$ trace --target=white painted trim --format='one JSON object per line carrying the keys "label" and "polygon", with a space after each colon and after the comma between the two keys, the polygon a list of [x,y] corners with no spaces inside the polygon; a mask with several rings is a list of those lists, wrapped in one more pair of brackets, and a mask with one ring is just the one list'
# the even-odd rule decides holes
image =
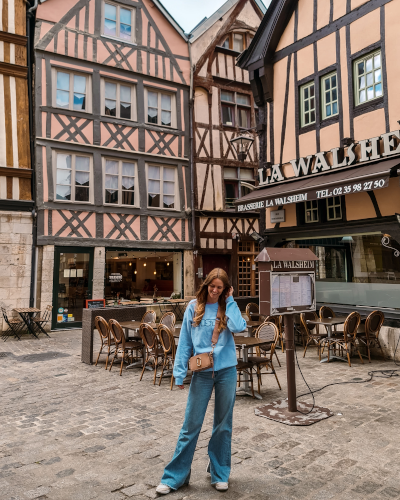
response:
{"label": "white painted trim", "polygon": [[0,146],[1,144],[0,151],[0,166],[7,167],[6,158],[6,150],[5,146],[6,142],[5,115],[4,96],[4,78],[2,74],[0,74]]}
{"label": "white painted trim", "polygon": [[[146,176],[146,196],[147,200],[146,205],[148,210],[156,210],[171,211],[180,212],[180,197],[179,188],[178,167],[174,165],[169,165],[152,162],[146,162],[145,168]],[[149,188],[148,189],[149,176],[148,171],[151,166],[160,168],[160,207],[153,207],[149,206],[148,202]],[[163,182],[164,184],[163,175],[163,168],[173,169],[175,174],[174,185],[175,190],[174,197],[174,208],[166,208],[162,206],[163,202]]]}
{"label": "white painted trim", "polygon": [[0,199],[7,199],[7,185],[6,176],[0,176]]}
{"label": "white painted trim", "polygon": [[2,41],[0,41],[0,62],[4,62],[4,42]]}
{"label": "white painted trim", "polygon": [[[103,187],[103,204],[106,206],[114,206],[136,208],[140,208],[140,198],[138,180],[138,165],[137,161],[133,161],[110,156],[102,156]],[[105,178],[106,174],[105,169],[107,160],[118,162],[118,203],[106,203],[105,198],[105,193],[106,189],[105,182]],[[122,163],[129,163],[135,166],[134,183],[134,193],[135,205],[126,205],[121,203],[122,197]]]}
{"label": "white painted trim", "polygon": [[8,0],[8,32],[11,33],[15,33],[15,5],[14,0]]}
{"label": "white painted trim", "polygon": [[12,199],[15,200],[19,200],[20,198],[19,177],[13,177],[12,180]]}
{"label": "white painted trim", "polygon": [[12,138],[13,160],[13,166],[17,168],[19,167],[18,146],[17,120],[17,116],[16,93],[16,86],[15,77],[10,77],[10,91],[11,113],[11,118]]}
{"label": "white painted trim", "polygon": [[11,43],[10,44],[10,62],[11,64],[15,64],[15,44]]}
{"label": "white painted trim", "polygon": [[[93,163],[93,155],[86,153],[82,153],[78,151],[74,152],[64,150],[60,149],[61,150],[53,150],[52,153],[53,185],[54,193],[54,202],[63,203],[76,203],[89,205],[93,205],[94,201],[94,186]],[[57,154],[65,154],[71,156],[71,200],[60,200],[56,198],[57,194]],[[76,161],[76,156],[85,157],[89,158],[90,162],[89,179],[89,201],[75,201],[75,185],[76,167],[75,169]]]}

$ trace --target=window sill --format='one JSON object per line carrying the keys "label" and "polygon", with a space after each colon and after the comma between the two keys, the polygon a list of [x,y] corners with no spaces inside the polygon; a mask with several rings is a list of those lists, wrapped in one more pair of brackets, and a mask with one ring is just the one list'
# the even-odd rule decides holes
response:
{"label": "window sill", "polygon": [[323,128],[339,122],[339,114],[323,119],[320,124],[320,128]]}
{"label": "window sill", "polygon": [[161,129],[165,129],[169,131],[169,130],[177,132],[181,131],[176,127],[169,126],[163,125],[147,122],[144,123],[148,126],[153,126]]}
{"label": "window sill", "polygon": [[92,114],[92,111],[90,110],[77,110],[68,108],[64,108],[53,105],[53,109],[62,111],[66,112],[75,113],[82,113],[86,115],[88,115]]}
{"label": "window sill", "polygon": [[133,46],[137,47],[137,43],[130,41],[125,40],[115,37],[114,37],[107,35],[103,34],[102,33],[101,38],[105,38],[108,40],[110,40],[118,42],[122,44]]}
{"label": "window sill", "polygon": [[138,123],[137,119],[130,119],[115,117],[108,115],[101,115],[101,121],[111,122],[113,123],[116,121],[118,121],[118,123],[129,125],[129,126],[134,125],[138,125]]}
{"label": "window sill", "polygon": [[362,114],[370,112],[383,107],[384,105],[384,96],[375,99],[355,106],[354,105],[353,111],[354,117],[358,116]]}
{"label": "window sill", "polygon": [[94,203],[90,201],[89,202],[81,201],[64,200],[54,199],[53,202],[58,203],[75,204],[93,205],[94,205]]}
{"label": "window sill", "polygon": [[299,133],[300,135],[308,132],[316,130],[316,123],[312,123],[314,124],[307,125],[300,128]]}
{"label": "window sill", "polygon": [[178,213],[182,211],[179,209],[171,208],[155,207],[151,207],[147,206],[147,209],[156,211],[158,210],[172,212],[176,212]]}
{"label": "window sill", "polygon": [[136,206],[120,204],[115,204],[103,202],[104,206],[108,207],[125,208],[139,209],[141,207],[136,205],[134,205]]}

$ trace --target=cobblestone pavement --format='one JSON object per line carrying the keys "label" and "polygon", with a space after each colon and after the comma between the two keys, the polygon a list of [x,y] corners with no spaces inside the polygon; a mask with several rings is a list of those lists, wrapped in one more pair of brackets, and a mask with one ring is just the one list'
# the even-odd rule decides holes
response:
{"label": "cobblestone pavement", "polygon": [[[171,458],[183,418],[187,391],[169,390],[169,381],[165,380],[160,387],[152,385],[152,373],[146,371],[143,381],[139,383],[139,369],[124,371],[121,378],[117,367],[110,372],[104,370],[104,362],[94,367],[80,363],[80,331],[51,333],[51,339],[12,341],[0,344],[1,425],[0,442],[0,498],[5,500],[40,499],[63,500],[120,500],[129,498],[143,500],[156,497],[155,490],[165,465]],[[238,397],[234,412],[233,465],[229,491],[221,494],[210,487],[210,480],[206,472],[208,440],[211,434],[213,402],[208,410],[193,463],[191,484],[170,495],[169,499],[207,500],[217,498],[255,500],[315,499],[400,499],[400,391],[400,378],[377,378],[369,383],[332,386],[316,394],[316,403],[332,410],[335,416],[309,427],[293,428],[255,416],[253,409],[263,403],[248,397]],[[335,381],[366,379],[368,370],[395,368],[392,362],[374,361],[363,366],[356,358],[351,369],[344,363],[319,364],[314,348],[300,362],[306,378],[314,389]],[[263,401],[273,401],[286,395],[284,356],[279,352],[282,367],[277,369],[283,391],[278,390],[274,377],[264,377]],[[305,387],[298,373],[298,391],[304,393]]]}

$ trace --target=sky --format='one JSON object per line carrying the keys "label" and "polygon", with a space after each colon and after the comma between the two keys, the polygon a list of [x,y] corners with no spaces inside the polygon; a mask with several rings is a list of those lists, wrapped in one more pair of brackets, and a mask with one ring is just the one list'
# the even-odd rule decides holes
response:
{"label": "sky", "polygon": [[226,0],[161,0],[162,3],[178,23],[184,30],[185,32],[189,32],[205,17],[209,17],[224,4]]}

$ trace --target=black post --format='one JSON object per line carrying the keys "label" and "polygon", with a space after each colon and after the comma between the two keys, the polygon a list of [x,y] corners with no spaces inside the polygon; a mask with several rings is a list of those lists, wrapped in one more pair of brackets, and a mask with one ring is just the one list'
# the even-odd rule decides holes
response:
{"label": "black post", "polygon": [[284,316],[285,337],[286,351],[287,374],[288,394],[288,412],[297,412],[296,393],[295,363],[294,342],[294,324],[293,315],[289,314]]}

